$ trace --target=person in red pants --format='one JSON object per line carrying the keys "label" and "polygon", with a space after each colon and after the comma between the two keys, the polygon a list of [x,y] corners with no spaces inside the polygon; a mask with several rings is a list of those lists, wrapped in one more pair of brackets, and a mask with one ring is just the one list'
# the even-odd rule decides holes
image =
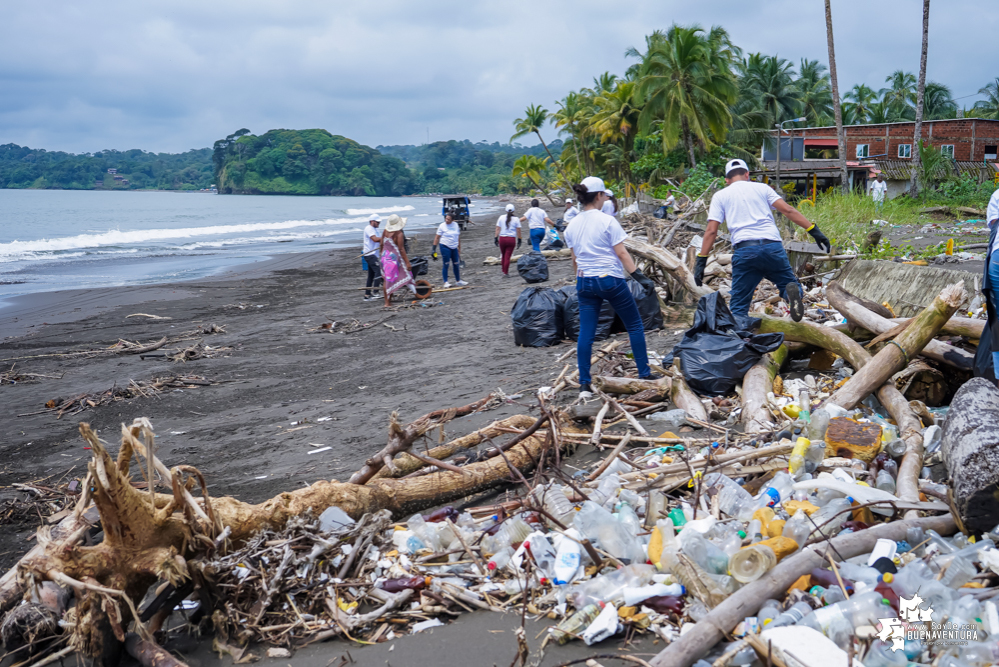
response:
{"label": "person in red pants", "polygon": [[513,204],[507,204],[505,213],[498,218],[494,240],[495,245],[500,248],[503,277],[509,277],[509,268],[511,257],[515,248],[519,248],[522,242],[520,234],[520,219],[514,215],[515,208]]}

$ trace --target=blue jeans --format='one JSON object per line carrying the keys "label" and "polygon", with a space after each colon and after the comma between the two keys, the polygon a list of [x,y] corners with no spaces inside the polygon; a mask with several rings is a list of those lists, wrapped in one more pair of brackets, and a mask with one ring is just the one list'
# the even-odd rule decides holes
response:
{"label": "blue jeans", "polygon": [[779,287],[781,297],[786,299],[786,285],[793,282],[800,284],[790,265],[786,254],[780,241],[761,245],[744,246],[735,249],[732,261],[733,277],[730,299],[730,309],[739,324],[744,327],[748,327],[748,313],[756,288],[764,277]]}
{"label": "blue jeans", "polygon": [[591,384],[590,372],[592,349],[602,302],[607,299],[628,330],[633,355],[640,377],[647,377],[652,373],[649,364],[643,323],[636,302],[624,279],[610,276],[577,278],[577,291],[579,307],[580,328],[577,343],[577,358],[580,385]]}
{"label": "blue jeans", "polygon": [[453,263],[454,269],[455,281],[461,281],[459,265],[460,261],[459,253],[457,248],[451,248],[441,243],[440,248],[443,264],[442,271],[443,281],[448,282],[448,272],[449,262]]}
{"label": "blue jeans", "polygon": [[538,229],[530,229],[530,240],[532,247],[534,251],[540,251],[540,243],[544,240],[546,232],[544,228]]}
{"label": "blue jeans", "polygon": [[[999,273],[999,251],[993,250],[990,263],[988,268],[992,291],[996,302],[999,302]],[[997,378],[999,378],[999,351],[993,350],[992,354],[993,358],[994,371]]]}

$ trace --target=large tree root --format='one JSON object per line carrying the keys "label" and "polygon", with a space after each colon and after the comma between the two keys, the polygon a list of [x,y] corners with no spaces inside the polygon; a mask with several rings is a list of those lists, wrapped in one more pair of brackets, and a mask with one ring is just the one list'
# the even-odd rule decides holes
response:
{"label": "large tree root", "polygon": [[665,648],[650,663],[655,667],[688,667],[700,659],[744,618],[755,615],[767,599],[781,596],[799,577],[824,564],[828,556],[839,558],[851,558],[872,550],[877,539],[904,540],[906,532],[912,525],[934,530],[943,535],[950,535],[957,528],[950,514],[938,517],[890,522],[857,532],[831,538],[828,547],[821,543],[807,548],[783,560],[760,578],[737,591],[711,610],[707,616],[693,626],[691,630]]}

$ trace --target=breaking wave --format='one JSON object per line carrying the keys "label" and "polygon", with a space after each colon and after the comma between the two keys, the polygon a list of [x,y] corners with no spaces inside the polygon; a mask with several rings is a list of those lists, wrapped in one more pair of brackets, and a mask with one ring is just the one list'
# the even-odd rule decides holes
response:
{"label": "breaking wave", "polygon": [[376,213],[391,213],[414,210],[414,206],[408,205],[406,206],[396,206],[380,208],[364,209],[346,209],[345,214],[352,216],[366,215]]}

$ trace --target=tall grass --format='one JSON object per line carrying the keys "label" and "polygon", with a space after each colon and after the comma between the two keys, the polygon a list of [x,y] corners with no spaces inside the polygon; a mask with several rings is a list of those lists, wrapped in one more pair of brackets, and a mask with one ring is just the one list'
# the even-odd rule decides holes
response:
{"label": "tall grass", "polygon": [[[798,203],[798,209],[806,218],[817,225],[831,241],[834,248],[840,251],[851,251],[855,246],[861,246],[869,233],[877,229],[887,231],[888,227],[873,225],[872,221],[878,219],[886,221],[892,226],[899,225],[919,225],[927,222],[926,218],[921,219],[919,211],[927,204],[904,197],[900,197],[886,202],[880,212],[876,212],[875,204],[869,196],[845,195],[839,192],[820,195],[814,208],[806,199]],[[795,239],[805,241],[810,240],[809,234],[795,225]]]}

